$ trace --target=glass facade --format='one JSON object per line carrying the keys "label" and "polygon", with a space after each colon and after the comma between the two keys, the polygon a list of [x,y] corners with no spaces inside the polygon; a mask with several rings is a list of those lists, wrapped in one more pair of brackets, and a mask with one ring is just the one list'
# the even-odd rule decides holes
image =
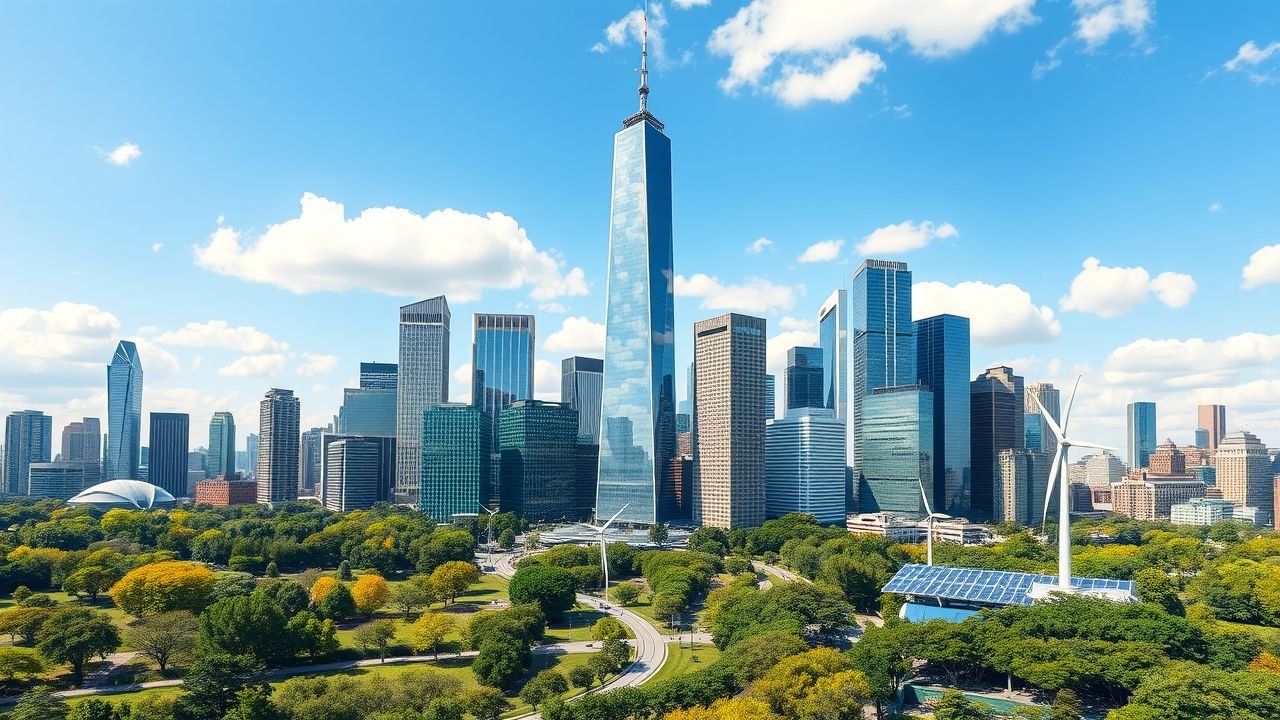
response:
{"label": "glass facade", "polygon": [[822,347],[793,347],[788,350],[787,366],[784,375],[784,395],[786,411],[803,408],[826,408],[824,397],[824,353]]}
{"label": "glass facade", "polygon": [[396,391],[392,389],[360,388],[344,388],[342,405],[339,409],[335,429],[336,433],[369,436],[396,437]]}
{"label": "glass facade", "polygon": [[1011,368],[1002,366],[989,369],[970,383],[971,443],[972,478],[970,501],[970,518],[979,521],[991,520],[996,510],[995,480],[1000,452],[1009,449],[1021,449],[1025,447],[1025,425],[1024,416],[1025,398],[1023,378],[1014,374]]}
{"label": "glass facade", "polygon": [[371,437],[327,434],[323,436],[324,476],[317,493],[326,508],[337,513],[372,507],[375,503],[387,500],[392,487],[395,462],[395,437]]}
{"label": "glass facade", "polygon": [[836,418],[847,419],[847,388],[848,354],[847,321],[848,305],[846,290],[837,290],[828,298],[819,311],[819,339],[821,354],[823,407],[834,410]]}
{"label": "glass facade", "polygon": [[87,417],[79,421],[72,422],[65,426],[62,432],[61,445],[62,462],[84,462],[97,464],[101,462],[101,448],[102,436],[100,419]]}
{"label": "glass facade", "polygon": [[12,412],[6,419],[3,459],[4,463],[3,469],[4,491],[10,494],[28,494],[30,467],[33,463],[49,463],[51,454],[52,417],[44,415],[43,411],[27,410]]}
{"label": "glass facade", "polygon": [[399,308],[399,362],[397,369],[396,435],[397,451],[395,503],[415,506],[419,505],[419,490],[421,463],[421,435],[423,411],[448,402],[449,382],[450,311],[445,296],[438,296]]}
{"label": "glass facade", "polygon": [[853,465],[855,478],[860,473],[865,438],[863,405],[875,389],[913,384],[917,382],[916,355],[912,317],[912,275],[905,263],[868,259],[855,271],[850,300],[850,328],[852,364],[851,400],[853,421],[850,428],[854,440]]}
{"label": "glass facade", "polygon": [[361,362],[359,385],[362,389],[396,390],[397,386],[398,367],[396,363],[368,362]]}
{"label": "glass facade", "polygon": [[1155,451],[1157,443],[1156,406],[1155,402],[1134,402],[1127,405],[1127,448],[1129,465],[1134,468],[1144,468],[1148,466],[1150,457]]}
{"label": "glass facade", "polygon": [[453,515],[480,512],[479,506],[490,502],[491,457],[493,453],[491,416],[476,406],[452,403],[427,409],[422,416],[421,510],[438,522],[449,522]]}
{"label": "glass facade", "polygon": [[235,440],[236,434],[233,414],[225,411],[214,412],[209,427],[208,466],[208,475],[212,478],[232,475],[235,471]]}
{"label": "glass facade", "polygon": [[108,412],[107,448],[104,464],[104,480],[137,479],[139,467],[143,371],[135,344],[129,341],[120,341],[111,362],[107,367],[107,390]]}
{"label": "glass facade", "polygon": [[472,403],[497,419],[502,410],[518,400],[533,399],[534,369],[535,323],[532,315],[488,314],[477,313],[473,316]]}
{"label": "glass facade", "polygon": [[774,419],[776,412],[776,376],[772,374],[766,374],[764,377],[765,384],[764,403],[765,401],[764,414],[766,420]]}
{"label": "glass facade", "polygon": [[577,412],[563,404],[528,400],[517,402],[502,411],[499,419],[501,496],[500,505],[504,512],[513,512],[533,522],[560,520],[579,516],[576,494],[580,482],[576,462],[569,461],[577,455]]}
{"label": "glass facade", "polygon": [[164,489],[176,498],[187,496],[187,474],[190,463],[189,442],[189,415],[182,413],[162,413],[152,412],[149,416],[149,443],[148,482]]}
{"label": "glass facade", "polygon": [[930,497],[938,496],[933,484],[934,401],[932,393],[917,385],[877,389],[864,399],[864,452],[859,487],[859,503],[862,512],[892,512],[919,516],[924,513],[920,490],[921,482]]}
{"label": "glass facade", "polygon": [[592,443],[598,445],[600,441],[601,395],[603,384],[603,363],[602,359],[576,356],[562,360],[561,401],[579,412],[579,436],[590,436]]}
{"label": "glass facade", "polygon": [[806,513],[815,516],[820,523],[844,526],[845,517],[845,423],[835,418],[832,409],[805,407],[789,410],[784,418],[769,422],[766,431],[766,516],[772,519],[791,513]]}
{"label": "glass facade", "polygon": [[650,524],[663,520],[673,509],[662,505],[674,502],[674,491],[668,491],[671,459],[675,451],[674,334],[671,167],[670,142],[649,114],[635,115],[615,137],[611,207],[600,457],[596,507],[598,516],[609,517],[626,506],[618,522]]}
{"label": "glass facade", "polygon": [[969,513],[972,481],[970,436],[971,418],[969,377],[970,357],[970,322],[968,318],[946,314],[915,321],[918,383],[933,394],[934,466],[933,491],[930,502],[935,511],[959,517]]}
{"label": "glass facade", "polygon": [[313,495],[322,482],[324,459],[323,439],[325,435],[334,433],[332,425],[324,427],[313,427],[301,433],[300,442],[300,462],[299,466],[300,480],[300,490]]}

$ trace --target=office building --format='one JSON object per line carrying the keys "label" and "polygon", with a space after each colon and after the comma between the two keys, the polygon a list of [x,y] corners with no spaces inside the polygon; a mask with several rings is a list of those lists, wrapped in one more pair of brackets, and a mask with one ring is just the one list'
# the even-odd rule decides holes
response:
{"label": "office building", "polygon": [[41,462],[31,464],[29,470],[29,483],[24,493],[33,497],[69,500],[86,488],[98,484],[100,476],[98,463],[80,462]]}
{"label": "office building", "polygon": [[1060,393],[1051,383],[1033,383],[1025,387],[1024,426],[1024,445],[1027,449],[1051,453],[1056,452],[1057,440],[1040,410],[1041,405],[1048,411],[1055,423],[1061,424]]}
{"label": "office building", "polygon": [[388,491],[394,484],[395,450],[396,438],[326,435],[321,449],[325,455],[321,502],[329,511],[342,512],[370,508],[376,503],[387,500]]}
{"label": "office building", "polygon": [[844,523],[846,512],[844,500],[846,477],[845,452],[846,431],[844,421],[835,418],[833,409],[804,406],[787,409],[785,417],[769,421],[766,426],[765,477],[766,516],[772,519],[791,513],[812,514],[820,523],[840,526]]}
{"label": "office building", "polygon": [[1192,498],[1186,502],[1177,504],[1171,506],[1170,515],[1171,523],[1177,525],[1209,526],[1225,519],[1233,518],[1236,505],[1231,500],[1208,498]]}
{"label": "office building", "polygon": [[852,423],[849,429],[854,439],[854,477],[861,482],[862,460],[865,454],[865,416],[863,410],[867,398],[878,388],[906,386],[917,384],[916,351],[912,318],[912,274],[904,262],[867,259],[855,271],[850,296],[850,344],[852,349],[851,388]]}
{"label": "office building", "polygon": [[[1011,448],[999,451],[993,479],[993,522],[1012,522],[1025,526],[1041,525],[1045,517],[1044,504],[1053,457],[1051,453],[1023,448]],[[1051,499],[1049,513],[1055,513],[1057,508],[1056,496]]]}
{"label": "office building", "polygon": [[864,437],[858,497],[860,511],[864,513],[889,512],[921,516],[924,512],[921,494],[921,484],[929,497],[935,497],[933,458],[934,421],[932,416],[934,405],[932,394],[919,385],[876,388],[862,403]]}
{"label": "office building", "polygon": [[596,515],[608,518],[626,507],[617,520],[623,523],[653,524],[673,512],[674,492],[667,477],[675,448],[674,339],[672,197],[671,150],[661,122],[647,110],[647,71],[642,70],[639,111],[626,119],[614,139],[610,226],[600,455]]}
{"label": "office building", "polygon": [[1209,450],[1193,445],[1183,445],[1180,449],[1184,456],[1186,464],[1188,468],[1200,465],[1211,465],[1211,454]]}
{"label": "office building", "polygon": [[1198,448],[1208,450],[1210,441],[1210,434],[1208,429],[1200,427],[1194,429],[1194,445]]}
{"label": "office building", "polygon": [[343,402],[339,409],[334,428],[335,433],[369,436],[388,437],[396,437],[397,412],[396,414],[397,392],[394,388],[343,388]]}
{"label": "office building", "polygon": [[323,468],[325,455],[323,439],[325,435],[335,433],[332,424],[325,427],[314,427],[302,432],[300,439],[300,458],[299,463],[300,483],[299,488],[300,492],[309,496],[317,496],[319,486],[323,479]]}
{"label": "office building", "polygon": [[[848,297],[846,289],[833,292],[821,306],[818,314],[819,336],[823,374],[823,406],[833,410],[837,419],[848,420],[847,402],[848,398]],[[853,443],[847,442],[847,454],[851,458]]]}
{"label": "office building", "polygon": [[[690,433],[692,429],[692,418],[691,414],[685,413],[677,413],[676,419],[677,445],[679,449],[680,437]],[[680,454],[678,449],[677,453]]]}
{"label": "office building", "polygon": [[765,512],[765,396],[766,324],[764,319],[732,313],[694,323],[695,384],[694,473],[691,491],[691,515],[695,523],[725,528],[754,527],[763,523]]}
{"label": "office building", "polygon": [[784,413],[793,409],[826,407],[823,390],[824,384],[823,351],[822,347],[795,347],[788,349],[787,364],[784,374]]}
{"label": "office building", "polygon": [[300,440],[299,426],[300,414],[300,403],[292,390],[272,388],[266,394],[260,405],[259,451],[255,477],[257,484],[259,503],[273,505],[289,502],[297,499],[299,482]]}
{"label": "office building", "polygon": [[415,506],[419,505],[419,484],[421,477],[421,435],[423,411],[448,402],[449,384],[450,311],[445,296],[438,296],[401,307],[399,315],[399,363],[397,369],[396,437],[397,447],[395,503]]}
{"label": "office building", "polygon": [[500,504],[503,511],[512,512],[533,522],[560,520],[576,516],[580,509],[575,499],[579,481],[576,463],[568,460],[577,456],[578,412],[564,404],[522,399],[504,409],[499,417],[500,477]]}
{"label": "office building", "polygon": [[221,507],[248,504],[253,504],[257,502],[257,486],[255,482],[237,480],[224,477],[203,480],[197,483],[195,489],[195,501],[197,505],[209,505]]}
{"label": "office building", "polygon": [[765,386],[765,416],[766,420],[774,419],[776,411],[776,377],[772,374],[767,374],[764,376]]}
{"label": "office building", "polygon": [[1025,447],[1025,426],[1023,417],[1025,405],[1023,378],[1014,374],[1012,368],[1000,366],[989,368],[970,383],[971,443],[972,476],[971,491],[971,518],[984,521],[993,517],[995,510],[994,477],[1000,451]]}
{"label": "office building", "polygon": [[6,418],[3,467],[4,491],[10,494],[27,494],[30,466],[34,463],[47,463],[51,461],[52,443],[52,418],[41,411],[26,410],[11,412]]}
{"label": "office building", "polygon": [[1273,507],[1274,493],[1274,474],[1271,469],[1270,457],[1266,447],[1255,435],[1245,430],[1226,435],[1222,438],[1214,455],[1216,475],[1216,487],[1221,491],[1223,499],[1232,500],[1239,506],[1255,507],[1261,509],[1263,513],[1269,515]]}
{"label": "office building", "polygon": [[248,477],[256,474],[260,445],[258,433],[249,433],[246,437],[246,451],[248,463],[247,472],[241,477]]}
{"label": "office building", "polygon": [[360,362],[359,388],[367,390],[388,390],[393,391],[397,390],[398,368],[397,363],[369,362]]}
{"label": "office building", "polygon": [[[472,387],[471,403],[498,419],[502,410],[518,400],[533,399],[536,332],[534,316],[528,315],[494,314],[474,313],[473,318]],[[494,437],[493,447],[497,447],[497,427],[491,427]]]}
{"label": "office building", "polygon": [[1128,468],[1119,457],[1107,451],[1101,451],[1087,457],[1084,461],[1086,465],[1086,474],[1084,482],[1090,485],[1108,485],[1118,482],[1128,474]]}
{"label": "office building", "polygon": [[1150,455],[1154,452],[1157,443],[1156,406],[1155,402],[1135,402],[1127,405],[1126,413],[1127,421],[1127,456],[1130,467],[1137,469],[1147,467]]}
{"label": "office building", "polygon": [[235,446],[236,430],[233,414],[227,411],[214,412],[209,425],[209,438],[207,475],[214,478],[234,475],[236,471],[236,451]]}
{"label": "office building", "polygon": [[1170,519],[1173,505],[1187,502],[1195,498],[1204,498],[1206,489],[1204,484],[1188,476],[1155,476],[1141,469],[1135,469],[1124,479],[1112,485],[1112,510],[1118,514],[1140,520],[1153,520]]}
{"label": "office building", "polygon": [[686,398],[678,403],[678,412],[692,416],[693,410],[694,384],[694,371],[693,362],[687,366],[686,373]]}
{"label": "office building", "polygon": [[208,467],[208,454],[206,448],[199,446],[196,450],[187,452],[187,470],[205,472]]}
{"label": "office building", "polygon": [[140,439],[142,410],[143,370],[135,343],[121,340],[107,369],[107,391],[108,413],[107,443],[103,475],[105,480],[124,479],[137,479],[140,455]]}
{"label": "office building", "polygon": [[1207,430],[1206,447],[1210,452],[1216,451],[1227,432],[1226,427],[1226,406],[1216,404],[1209,404],[1197,406],[1197,429]]}
{"label": "office building", "polygon": [[71,422],[63,428],[61,439],[61,461],[66,462],[101,463],[102,430],[99,419],[86,417],[79,421]]}
{"label": "office building", "polygon": [[596,497],[599,460],[599,445],[591,440],[590,436],[579,435],[575,450],[575,489],[573,514],[571,519],[590,520]]}
{"label": "office building", "polygon": [[576,356],[562,359],[561,402],[576,410],[579,415],[578,434],[590,436],[592,444],[598,445],[600,441],[601,405],[601,395],[603,387],[603,363],[602,359]]}
{"label": "office building", "polygon": [[964,317],[944,314],[915,321],[918,384],[933,394],[933,490],[930,503],[933,510],[959,517],[969,513],[972,481],[970,431],[970,320]]}
{"label": "office building", "polygon": [[148,482],[165,490],[176,498],[187,496],[187,474],[189,467],[189,415],[185,413],[173,413],[151,412],[149,418],[149,443]]}
{"label": "office building", "polygon": [[422,427],[421,493],[420,510],[438,522],[450,522],[453,516],[480,512],[480,506],[496,503],[497,498],[491,498],[492,478],[496,469],[491,467],[493,452],[492,420],[490,415],[478,407],[466,404],[450,403],[430,408],[424,412]]}

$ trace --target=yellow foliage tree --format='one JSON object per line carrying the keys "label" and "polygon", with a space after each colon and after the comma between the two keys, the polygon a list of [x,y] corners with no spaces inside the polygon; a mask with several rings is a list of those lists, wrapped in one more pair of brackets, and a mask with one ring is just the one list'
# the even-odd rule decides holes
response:
{"label": "yellow foliage tree", "polygon": [[431,648],[438,657],[438,647],[440,643],[455,627],[455,621],[451,616],[438,612],[425,611],[415,622],[413,628],[415,646],[420,652]]}
{"label": "yellow foliage tree", "polygon": [[1280,675],[1280,658],[1268,651],[1264,651],[1248,665],[1249,669],[1258,672],[1263,672]]}
{"label": "yellow foliage tree", "polygon": [[479,569],[473,563],[462,561],[448,561],[437,567],[430,576],[430,583],[437,592],[451,602],[473,584],[479,581],[480,577]]}
{"label": "yellow foliage tree", "polygon": [[755,698],[734,698],[720,700],[707,707],[697,707],[675,710],[666,714],[663,720],[740,720],[745,717],[755,720],[781,720],[780,716],[770,711],[767,704]]}
{"label": "yellow foliage tree", "polygon": [[176,610],[186,610],[197,614],[208,604],[215,580],[213,572],[203,565],[178,561],[166,561],[144,565],[132,570],[112,586],[109,593],[116,605],[123,611],[138,617]]}
{"label": "yellow foliage tree", "polygon": [[370,615],[385,605],[387,601],[389,592],[387,582],[382,576],[375,574],[366,574],[357,579],[352,589],[352,593],[358,612],[365,615]]}
{"label": "yellow foliage tree", "polygon": [[310,589],[311,600],[313,605],[317,605],[333,590],[337,587],[339,583],[335,578],[326,575],[319,578],[313,583]]}
{"label": "yellow foliage tree", "polygon": [[[851,661],[847,656],[832,648],[820,648],[783,659],[752,685],[749,692],[750,696],[763,701],[773,712],[795,718],[807,703],[821,679],[834,676],[847,678],[846,673],[851,671]],[[852,672],[857,676],[864,688],[867,683],[860,673]],[[829,691],[830,687],[824,687],[824,691]]]}

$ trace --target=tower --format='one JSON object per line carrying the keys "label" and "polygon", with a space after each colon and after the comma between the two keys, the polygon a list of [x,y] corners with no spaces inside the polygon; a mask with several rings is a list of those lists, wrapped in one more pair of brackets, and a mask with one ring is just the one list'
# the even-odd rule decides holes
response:
{"label": "tower", "polygon": [[139,465],[143,370],[134,342],[121,340],[118,345],[111,361],[107,368],[107,390],[108,412],[107,449],[104,465],[104,479],[137,479]]}
{"label": "tower", "polygon": [[257,483],[258,502],[271,505],[297,500],[299,482],[300,438],[299,431],[300,405],[292,390],[272,388],[266,394],[260,405],[259,451],[255,475]]}
{"label": "tower", "polygon": [[213,414],[209,427],[208,466],[208,474],[210,478],[225,477],[230,477],[235,474],[235,423],[232,413],[225,411],[218,411]]}
{"label": "tower", "polygon": [[450,312],[445,296],[439,296],[401,307],[399,315],[399,361],[397,369],[395,503],[418,506],[421,460],[421,439],[423,410],[448,402],[449,377]]}

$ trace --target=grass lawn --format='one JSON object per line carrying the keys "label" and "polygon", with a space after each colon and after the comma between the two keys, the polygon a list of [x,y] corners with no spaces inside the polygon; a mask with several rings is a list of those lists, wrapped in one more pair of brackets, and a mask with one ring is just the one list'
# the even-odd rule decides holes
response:
{"label": "grass lawn", "polygon": [[[431,606],[432,611],[446,613],[455,620],[456,629],[445,638],[442,648],[451,643],[456,644],[460,639],[460,631],[475,613],[489,609],[491,601],[505,602],[507,598],[507,581],[499,576],[482,575],[480,580],[451,604],[437,603]],[[396,608],[388,606],[375,613],[374,619],[396,619],[396,635],[391,644],[412,647],[414,639],[411,622],[403,622],[404,618]],[[343,647],[358,648],[353,638],[355,631],[365,620],[346,624],[337,631],[337,638]],[[409,620],[416,618],[416,613]],[[394,586],[396,581],[388,584]]]}
{"label": "grass lawn", "polygon": [[[591,633],[591,627],[594,623],[605,615],[600,611],[578,604],[575,608],[567,613],[563,622],[552,625],[547,628],[544,638],[544,644],[551,644],[592,640]],[[632,636],[628,630],[628,637]]]}
{"label": "grass lawn", "polygon": [[720,650],[713,645],[698,644],[691,647],[679,644],[668,644],[668,656],[666,661],[650,681],[654,683],[692,672],[707,667],[720,656]]}

